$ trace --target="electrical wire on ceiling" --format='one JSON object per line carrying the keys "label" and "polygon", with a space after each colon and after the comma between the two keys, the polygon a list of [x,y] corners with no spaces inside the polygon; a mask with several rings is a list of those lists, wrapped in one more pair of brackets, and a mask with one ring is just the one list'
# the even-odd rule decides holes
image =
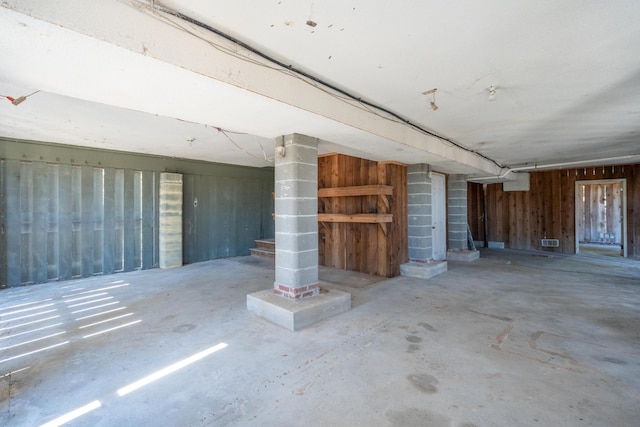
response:
{"label": "electrical wire on ceiling", "polygon": [[[224,135],[226,139],[234,145],[238,149],[252,158],[261,161],[274,162],[274,157],[268,157],[264,148],[261,142],[257,138],[256,141],[263,155],[263,157],[256,156],[245,149],[239,144],[231,138],[229,134],[242,135],[250,135],[244,132],[233,131],[222,128],[218,126],[206,125],[205,123],[204,128],[211,128]],[[190,147],[196,139],[195,137],[187,137],[186,139]],[[176,120],[183,122],[195,124],[200,124],[198,123],[176,118]]]}
{"label": "electrical wire on ceiling", "polygon": [[[425,134],[436,138],[450,145],[476,155],[494,164],[500,168],[505,168],[500,163],[485,155],[429,130],[384,107],[363,99],[346,91],[307,72],[285,63],[224,32],[177,11],[153,2],[149,5],[140,3],[134,0],[136,4],[132,5],[138,9],[149,10],[158,18],[171,25],[194,36],[199,38],[218,50],[248,62],[278,71],[285,72],[323,91],[328,94],[344,101],[356,101],[363,109],[389,121],[389,117],[379,114],[378,111],[386,114],[396,121],[409,126]],[[159,12],[169,15],[206,30],[221,37],[271,63],[281,68],[270,67],[262,62],[244,56],[233,50],[217,44],[200,36],[189,29],[156,13]],[[335,96],[336,93],[343,96]],[[325,87],[332,91],[324,89]]]}
{"label": "electrical wire on ceiling", "polygon": [[13,105],[17,106],[23,102],[29,97],[41,91],[37,90],[32,93],[28,95],[19,96],[18,98],[14,98],[10,96],[6,95],[0,95],[0,97],[5,98],[10,101]]}
{"label": "electrical wire on ceiling", "polygon": [[263,158],[258,157],[251,153],[246,150],[231,138],[228,133],[242,134],[238,132],[233,132],[227,131],[219,127],[214,127],[214,129],[223,134],[226,138],[229,141],[240,150],[249,156],[255,159],[260,161],[264,161],[273,162],[273,158],[268,157],[266,153],[262,144],[258,140],[257,142],[263,154]]}

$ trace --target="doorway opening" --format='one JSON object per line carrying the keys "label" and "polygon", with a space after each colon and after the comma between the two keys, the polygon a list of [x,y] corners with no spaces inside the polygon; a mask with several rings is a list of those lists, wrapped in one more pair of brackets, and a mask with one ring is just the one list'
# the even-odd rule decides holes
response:
{"label": "doorway opening", "polygon": [[626,249],[626,197],[626,180],[622,179],[607,180],[576,181],[576,253],[610,256],[627,256]]}

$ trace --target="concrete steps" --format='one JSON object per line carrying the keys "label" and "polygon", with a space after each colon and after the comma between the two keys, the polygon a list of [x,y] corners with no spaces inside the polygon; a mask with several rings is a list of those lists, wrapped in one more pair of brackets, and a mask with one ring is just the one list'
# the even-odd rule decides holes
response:
{"label": "concrete steps", "polygon": [[251,248],[250,251],[251,255],[271,259],[275,259],[275,239],[262,239],[260,240],[255,240],[256,248]]}

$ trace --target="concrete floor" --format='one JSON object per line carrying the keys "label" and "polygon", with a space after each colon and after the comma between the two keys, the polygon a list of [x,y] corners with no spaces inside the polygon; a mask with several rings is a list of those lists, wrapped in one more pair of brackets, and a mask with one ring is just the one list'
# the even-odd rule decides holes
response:
{"label": "concrete floor", "polygon": [[579,248],[580,254],[597,255],[603,255],[615,257],[622,257],[622,247],[619,245],[608,244],[588,243],[580,243]]}
{"label": "concrete floor", "polygon": [[[273,261],[244,257],[200,263],[168,271],[152,270],[3,290],[0,294],[0,426],[37,426],[81,408],[69,426],[189,426],[212,425],[297,426],[637,426],[640,419],[640,262],[592,256],[560,256],[499,250],[482,250],[482,258],[469,264],[449,263],[449,271],[427,281],[403,277],[389,280],[321,267],[320,277],[353,294],[353,310],[298,332],[289,332],[246,311],[246,294],[273,286]],[[137,382],[157,372],[165,375],[147,384]]]}

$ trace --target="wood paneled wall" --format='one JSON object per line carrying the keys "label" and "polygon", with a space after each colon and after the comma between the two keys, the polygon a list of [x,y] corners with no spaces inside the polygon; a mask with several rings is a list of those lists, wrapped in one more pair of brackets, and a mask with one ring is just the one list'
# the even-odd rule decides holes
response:
{"label": "wood paneled wall", "polygon": [[473,238],[477,242],[485,242],[484,209],[484,196],[483,185],[469,182],[467,184],[467,213],[468,221]]}
{"label": "wood paneled wall", "polygon": [[0,228],[7,231],[0,233],[0,288],[35,283],[150,268],[158,265],[157,232],[157,172],[148,171],[13,160],[0,160]]}
{"label": "wood paneled wall", "polygon": [[580,232],[579,239],[581,243],[596,242],[622,244],[621,215],[622,205],[621,200],[622,194],[620,182],[610,182],[612,183],[590,184],[578,185],[578,199],[582,199],[577,205],[579,228]]}
{"label": "wood paneled wall", "polygon": [[184,262],[188,263],[223,257],[248,255],[255,239],[274,237],[275,225],[272,219],[274,174],[273,168],[253,168],[196,161],[9,139],[0,137],[0,288],[138,269],[154,268],[158,265],[158,173],[166,171],[184,174],[183,247]]}
{"label": "wood paneled wall", "polygon": [[183,174],[183,263],[188,264],[213,259],[249,255],[249,248],[253,247],[257,238],[271,237],[275,235],[275,225],[272,216],[274,202],[271,196],[274,188],[273,174],[266,175],[264,179],[245,179],[236,177]]}
{"label": "wood paneled wall", "polygon": [[319,199],[318,213],[350,214],[371,213],[392,213],[393,221],[387,224],[325,222],[319,223],[319,263],[322,265],[388,277],[400,275],[400,265],[408,261],[407,244],[408,238],[407,215],[407,170],[405,165],[386,162],[381,163],[344,155],[331,154],[319,157],[318,162],[318,188],[328,188],[370,185],[388,185],[393,187],[393,194],[389,199],[389,207],[382,206],[378,196],[336,197]]}
{"label": "wood paneled wall", "polygon": [[487,215],[488,241],[504,242],[507,248],[526,250],[542,250],[540,240],[544,238],[559,239],[560,243],[559,248],[545,248],[545,250],[562,253],[575,253],[575,181],[615,179],[626,179],[627,185],[627,211],[627,231],[628,257],[640,258],[640,164],[630,165],[604,166],[552,171],[531,172],[530,191],[503,192],[501,184],[489,184],[484,191],[486,214],[482,206],[483,184],[468,183],[468,219],[474,239],[483,241],[483,215]]}

